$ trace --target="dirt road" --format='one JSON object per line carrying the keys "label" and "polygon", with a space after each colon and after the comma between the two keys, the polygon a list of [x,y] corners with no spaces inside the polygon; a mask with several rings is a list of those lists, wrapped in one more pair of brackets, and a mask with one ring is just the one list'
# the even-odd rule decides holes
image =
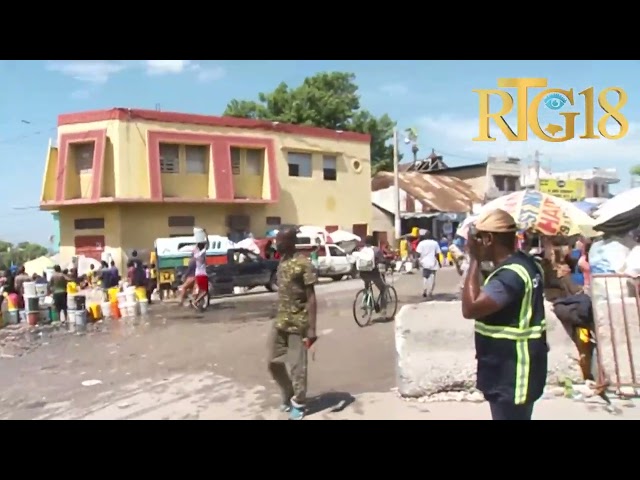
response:
{"label": "dirt road", "polygon": [[[203,418],[228,418],[229,408],[237,410],[235,417],[266,418],[271,406],[277,404],[277,394],[266,370],[265,352],[275,296],[267,293],[217,300],[205,314],[197,314],[192,310],[175,306],[155,306],[147,323],[135,326],[126,322],[114,323],[103,332],[81,336],[66,335],[48,340],[32,352],[21,357],[0,359],[0,418]],[[377,324],[361,329],[353,321],[351,307],[355,293],[361,286],[361,281],[342,281],[319,285],[319,339],[315,361],[310,364],[310,395],[323,395],[321,403],[339,403],[366,392],[389,392],[395,385],[395,359],[393,323]],[[395,284],[401,304],[422,301],[419,275],[396,276]],[[454,291],[458,278],[454,270],[446,269],[441,272],[436,292],[445,298]]]}

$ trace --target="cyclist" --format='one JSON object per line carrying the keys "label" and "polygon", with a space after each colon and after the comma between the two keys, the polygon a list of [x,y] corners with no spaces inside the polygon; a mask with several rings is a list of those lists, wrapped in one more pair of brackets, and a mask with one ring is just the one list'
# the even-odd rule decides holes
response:
{"label": "cyclist", "polygon": [[385,261],[384,256],[381,250],[375,246],[375,240],[373,236],[367,236],[365,242],[365,246],[355,253],[356,261],[356,267],[360,274],[360,276],[364,282],[365,288],[369,288],[371,283],[375,284],[380,294],[380,310],[386,309],[386,295],[382,295],[386,288],[386,284],[378,267],[380,265],[385,266]]}

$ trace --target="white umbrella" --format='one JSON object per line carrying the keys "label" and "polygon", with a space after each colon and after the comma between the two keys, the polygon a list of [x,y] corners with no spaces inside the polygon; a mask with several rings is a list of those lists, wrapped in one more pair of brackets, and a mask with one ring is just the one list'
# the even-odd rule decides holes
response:
{"label": "white umbrella", "polygon": [[601,224],[606,222],[617,216],[625,213],[640,207],[640,186],[621,193],[617,195],[600,206],[592,215],[597,219],[597,224]]}
{"label": "white umbrella", "polygon": [[468,234],[469,228],[471,225],[473,223],[478,219],[479,215],[471,215],[465,219],[459,227],[456,232],[456,235],[461,237],[466,240],[468,239]]}

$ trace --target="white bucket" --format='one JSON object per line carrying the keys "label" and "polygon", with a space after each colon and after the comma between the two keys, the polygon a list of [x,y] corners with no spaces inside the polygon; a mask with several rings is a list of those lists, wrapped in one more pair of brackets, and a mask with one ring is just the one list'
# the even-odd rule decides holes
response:
{"label": "white bucket", "polygon": [[22,323],[26,323],[27,321],[27,314],[25,310],[19,310],[18,315],[19,313],[19,322]]}
{"label": "white bucket", "polygon": [[43,323],[48,323],[50,320],[50,311],[48,307],[44,308],[39,309],[40,318],[40,322]]}
{"label": "white bucket", "polygon": [[135,287],[128,287],[125,292],[125,300],[127,304],[136,302],[136,294]]}
{"label": "white bucket", "polygon": [[47,284],[37,283],[35,286],[36,291],[36,295],[39,297],[45,297],[47,294]]}
{"label": "white bucket", "polygon": [[36,283],[34,282],[24,282],[23,285],[24,296],[27,297],[35,297],[37,296]]}
{"label": "white bucket", "polygon": [[148,314],[149,305],[147,300],[140,300],[138,303],[140,314],[142,316],[144,316]]}
{"label": "white bucket", "polygon": [[74,322],[76,326],[82,327],[86,326],[87,322],[87,311],[85,310],[76,310],[74,313]]}
{"label": "white bucket", "polygon": [[133,301],[135,302],[128,302],[124,304],[122,309],[120,310],[122,311],[124,316],[131,317],[135,317],[137,313],[137,302]]}
{"label": "white bucket", "polygon": [[111,304],[108,302],[102,302],[100,305],[103,317],[105,318],[109,318],[112,316],[111,309]]}
{"label": "white bucket", "polygon": [[76,298],[77,294],[68,294],[67,297],[67,309],[70,310],[76,310],[77,308]]}
{"label": "white bucket", "polygon": [[195,226],[193,230],[194,232],[194,236],[196,243],[200,243],[207,242],[207,237],[206,233],[203,229],[196,227]]}

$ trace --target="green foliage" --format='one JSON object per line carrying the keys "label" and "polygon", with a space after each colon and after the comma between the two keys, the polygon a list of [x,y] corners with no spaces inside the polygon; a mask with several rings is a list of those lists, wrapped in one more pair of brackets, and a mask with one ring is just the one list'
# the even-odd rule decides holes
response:
{"label": "green foliage", "polygon": [[9,242],[3,241],[0,240],[0,265],[10,266],[12,263],[18,265],[39,257],[48,254],[48,249],[40,245],[27,242],[21,242],[15,245]]}
{"label": "green foliage", "polygon": [[389,144],[396,123],[386,114],[376,117],[366,110],[361,108],[359,96],[354,74],[342,72],[325,72],[306,78],[300,86],[291,89],[284,81],[271,93],[258,93],[258,101],[230,100],[223,115],[228,116],[268,120],[293,124],[307,125],[338,130],[366,133],[372,135],[371,150],[372,173],[393,170],[393,146]]}
{"label": "green foliage", "polygon": [[640,165],[636,165],[630,169],[630,174],[634,176],[640,176]]}

